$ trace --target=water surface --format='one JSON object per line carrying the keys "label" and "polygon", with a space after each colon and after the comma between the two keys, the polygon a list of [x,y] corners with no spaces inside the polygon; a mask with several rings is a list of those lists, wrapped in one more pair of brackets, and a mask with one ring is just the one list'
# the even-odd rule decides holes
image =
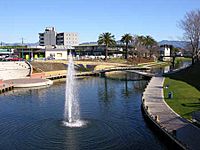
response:
{"label": "water surface", "polygon": [[71,150],[86,149],[90,150],[97,149],[105,150],[109,149],[113,150],[124,149],[139,149],[143,150],[156,149],[166,149],[166,148],[162,141],[158,139],[157,135],[149,129],[142,115],[141,108],[141,96],[147,81],[125,81],[113,80],[102,78],[89,78],[78,80],[78,94],[80,105],[80,118],[88,123],[86,125],[80,128],[72,128],[64,126],[62,122],[63,121],[65,94],[65,82],[57,83],[52,86],[47,88],[26,90],[18,89],[14,91],[0,95],[0,149],[7,150],[36,150],[40,149],[55,150],[60,150],[67,149]]}

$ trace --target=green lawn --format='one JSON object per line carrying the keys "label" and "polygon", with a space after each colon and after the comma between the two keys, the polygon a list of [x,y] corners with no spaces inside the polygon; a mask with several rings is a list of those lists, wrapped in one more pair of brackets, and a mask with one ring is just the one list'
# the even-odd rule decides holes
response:
{"label": "green lawn", "polygon": [[[167,75],[166,78],[164,85],[169,85],[169,87],[167,90],[165,87],[164,92],[165,99],[168,104],[172,109],[183,117],[188,119],[192,119],[191,118],[192,113],[196,111],[200,111],[200,63],[197,64],[187,69],[186,69],[170,75]],[[169,92],[172,91],[173,93],[173,97],[172,99],[168,99],[168,92]]]}
{"label": "green lawn", "polygon": [[[165,100],[170,107],[176,112],[183,117],[189,119],[191,119],[191,116],[192,112],[196,111],[200,111],[200,91],[198,90],[194,87],[190,85],[185,82],[168,78],[166,78],[165,81],[164,85],[169,85],[169,87],[168,89],[164,89],[164,92]],[[168,99],[168,92],[169,92],[172,91],[173,93],[173,97],[172,99]]]}

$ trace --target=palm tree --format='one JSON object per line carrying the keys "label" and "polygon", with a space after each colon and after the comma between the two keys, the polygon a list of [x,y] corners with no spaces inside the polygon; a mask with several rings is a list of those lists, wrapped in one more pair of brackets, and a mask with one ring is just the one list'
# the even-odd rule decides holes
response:
{"label": "palm tree", "polygon": [[133,38],[131,34],[124,34],[121,39],[120,41],[123,43],[125,43],[126,47],[125,51],[126,49],[125,55],[125,59],[129,58],[128,57],[128,47],[129,43],[131,43]]}
{"label": "palm tree", "polygon": [[105,45],[105,61],[107,61],[108,51],[108,47],[111,46],[115,45],[116,41],[115,43],[115,39],[114,35],[110,34],[112,33],[107,32],[105,33],[103,33],[99,35],[98,39],[97,43],[98,41],[98,45]]}
{"label": "palm tree", "polygon": [[157,46],[157,42],[153,39],[154,38],[150,36],[146,36],[144,42],[145,47],[146,45],[147,50],[149,50],[150,56],[151,57],[153,53],[153,47]]}
{"label": "palm tree", "polygon": [[144,46],[146,42],[146,37],[142,35],[140,36],[138,36],[136,37],[140,46],[143,45]]}

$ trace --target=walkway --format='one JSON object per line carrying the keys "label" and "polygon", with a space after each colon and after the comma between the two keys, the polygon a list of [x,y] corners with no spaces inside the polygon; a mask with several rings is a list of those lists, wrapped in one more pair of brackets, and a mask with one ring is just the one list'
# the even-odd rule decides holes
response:
{"label": "walkway", "polygon": [[190,123],[186,120],[182,118],[178,115],[165,103],[163,95],[163,88],[164,77],[153,77],[149,83],[143,94],[143,106],[145,109],[145,111],[148,116],[149,117],[154,120],[154,122],[172,138],[173,138],[189,149],[200,150],[200,141],[199,143],[200,135],[200,129]]}
{"label": "walkway", "polygon": [[151,68],[147,67],[140,67],[130,66],[126,67],[122,66],[124,67],[119,67],[105,68],[101,70],[95,70],[98,71],[101,73],[103,73],[115,71],[132,70],[148,70]]}
{"label": "walkway", "polygon": [[152,77],[156,75],[154,74],[149,72],[145,72],[134,70],[128,70],[127,72],[135,73],[136,74],[147,77]]}
{"label": "walkway", "polygon": [[45,86],[52,85],[53,83],[53,81],[47,79],[37,78],[24,78],[20,79],[15,79],[5,80],[4,82],[8,84],[11,83],[12,83],[14,87],[21,88],[34,87]]}

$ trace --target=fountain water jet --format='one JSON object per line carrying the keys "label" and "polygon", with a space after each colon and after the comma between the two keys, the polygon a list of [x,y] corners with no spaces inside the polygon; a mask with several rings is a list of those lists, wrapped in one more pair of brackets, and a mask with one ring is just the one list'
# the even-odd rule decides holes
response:
{"label": "fountain water jet", "polygon": [[69,127],[80,127],[85,124],[84,123],[84,122],[80,120],[80,113],[78,100],[77,95],[77,90],[75,76],[74,64],[72,55],[70,52],[70,55],[68,57],[68,66],[66,82],[65,100],[65,105],[64,116],[65,122],[64,120],[64,125],[68,126]]}

